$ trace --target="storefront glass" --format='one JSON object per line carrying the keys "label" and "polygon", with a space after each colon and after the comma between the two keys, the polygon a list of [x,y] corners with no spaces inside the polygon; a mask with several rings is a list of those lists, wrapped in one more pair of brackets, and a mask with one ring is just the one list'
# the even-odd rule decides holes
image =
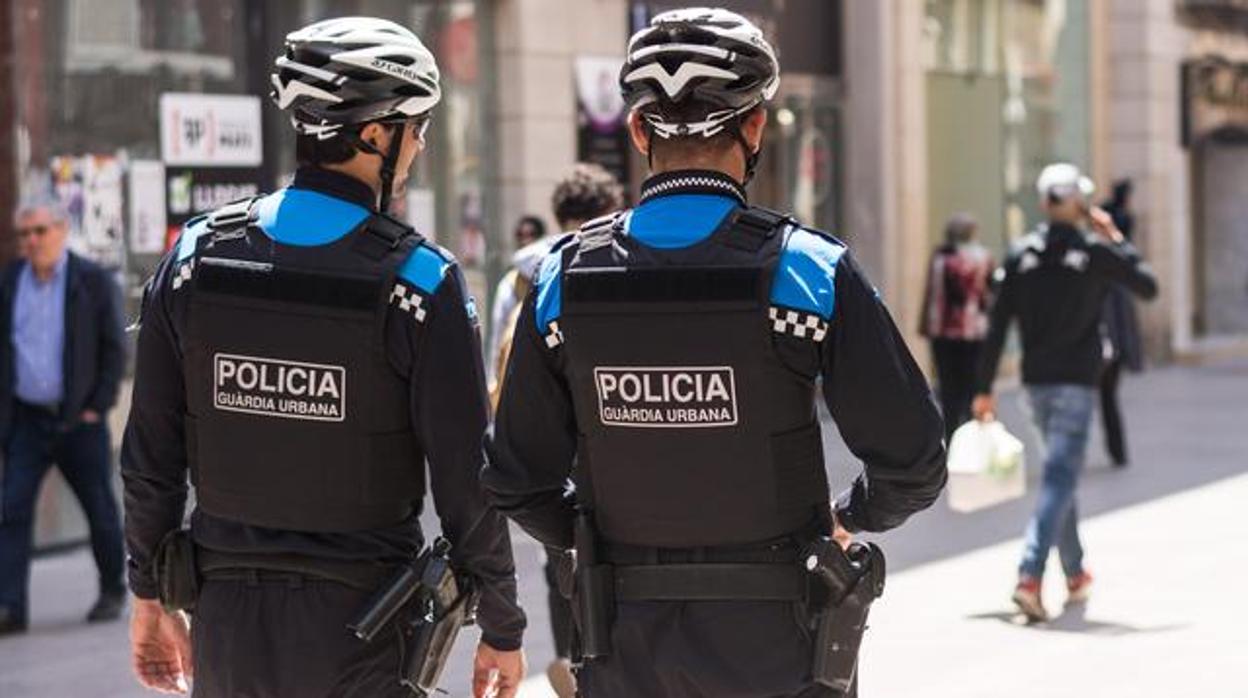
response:
{"label": "storefront glass", "polygon": [[[286,119],[268,103],[268,75],[286,33],[310,22],[334,16],[369,15],[391,19],[415,30],[436,54],[442,71],[444,98],[434,115],[425,156],[419,159],[407,195],[398,197],[399,213],[460,257],[478,298],[485,286],[482,272],[483,128],[479,82],[476,3],[472,0],[78,0],[14,0],[5,7],[13,13],[17,197],[28,202],[53,198],[70,210],[72,248],[116,271],[127,300],[127,316],[135,317],[141,289],[184,219],[241,196],[282,186],[294,169],[294,136]],[[83,535],[80,517],[58,483],[41,504],[39,543],[53,543]],[[235,153],[191,154],[211,137],[227,138]]]}
{"label": "storefront glass", "polygon": [[[436,112],[426,152],[398,206],[423,233],[456,252],[467,269],[476,269],[482,257],[481,101],[479,97],[475,3],[471,0],[306,0],[278,3],[247,0],[14,0],[19,196],[26,200],[56,197],[72,211],[75,248],[124,274],[131,304],[171,237],[162,229],[155,240],[141,238],[136,220],[158,218],[175,232],[185,219],[226,199],[283,185],[294,168],[294,136],[286,120],[270,106],[267,97],[269,69],[287,31],[332,16],[369,15],[391,19],[414,29],[434,50],[442,70],[444,99]],[[251,137],[261,142],[263,157],[248,166],[162,162],[162,97],[171,93],[198,95],[252,95],[262,117]],[[164,107],[165,120],[182,106]]]}
{"label": "storefront glass", "polygon": [[1091,155],[1089,80],[1088,0],[928,0],[925,33],[928,78],[929,226],[934,240],[939,239],[945,220],[958,211],[969,211],[981,221],[981,232],[986,241],[999,246],[1023,233],[1041,218],[1033,186],[1040,169],[1054,161],[1070,161],[1088,170]]}

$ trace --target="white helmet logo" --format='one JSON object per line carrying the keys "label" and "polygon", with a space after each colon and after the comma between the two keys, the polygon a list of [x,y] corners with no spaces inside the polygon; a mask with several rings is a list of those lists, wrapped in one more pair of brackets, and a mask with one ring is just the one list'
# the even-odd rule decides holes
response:
{"label": "white helmet logo", "polygon": [[283,85],[281,81],[277,75],[272,75],[271,80],[275,93],[278,109],[286,110],[298,97],[305,96],[327,101],[333,103],[338,103],[343,100],[336,95],[298,80],[292,80]]}
{"label": "white helmet logo", "polygon": [[634,82],[646,79],[655,79],[667,95],[674,98],[693,78],[704,77],[730,79],[736,79],[738,75],[728,70],[700,63],[688,62],[681,64],[674,74],[669,74],[663,66],[656,62],[638,68],[628,74],[625,78],[625,82]]}

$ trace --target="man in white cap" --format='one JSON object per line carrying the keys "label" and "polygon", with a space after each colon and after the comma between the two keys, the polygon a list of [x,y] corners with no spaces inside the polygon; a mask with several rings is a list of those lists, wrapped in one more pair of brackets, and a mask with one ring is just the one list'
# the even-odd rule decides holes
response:
{"label": "man in white cap", "polygon": [[1018,318],[1023,346],[1022,374],[1033,418],[1045,444],[1043,487],[1028,528],[1013,601],[1030,622],[1041,622],[1048,617],[1040,595],[1041,581],[1050,548],[1057,545],[1068,588],[1068,604],[1086,600],[1091,579],[1083,564],[1083,550],[1078,536],[1075,492],[1085,452],[1101,363],[1100,315],[1103,301],[1115,283],[1146,299],[1157,295],[1156,278],[1105,212],[1088,204],[1095,186],[1074,164],[1060,163],[1045,167],[1036,183],[1048,221],[1020,240],[1000,271],[1000,288],[978,378],[974,412],[981,421],[991,419],[996,411],[991,389],[1010,322]]}

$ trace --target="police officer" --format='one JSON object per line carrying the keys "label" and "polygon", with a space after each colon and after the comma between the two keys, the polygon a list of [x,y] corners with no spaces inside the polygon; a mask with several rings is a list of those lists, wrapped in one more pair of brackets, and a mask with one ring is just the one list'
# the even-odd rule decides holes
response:
{"label": "police officer", "polygon": [[[474,667],[474,694],[513,696],[523,675],[523,613],[517,605],[512,555],[505,521],[485,505],[480,488],[481,440],[488,415],[476,315],[453,257],[385,214],[393,190],[402,188],[440,93],[435,59],[412,32],[387,20],[348,18],[322,21],[290,34],[272,77],[272,97],[297,129],[300,166],[291,186],[271,195],[232,205],[189,223],[145,291],[132,407],[122,452],[131,586],[137,598],[131,627],[134,669],[143,685],[165,691],[183,690],[195,669],[195,696],[411,696],[399,683],[400,654],[406,642],[397,627],[367,644],[346,629],[400,563],[412,560],[425,541],[418,519],[428,479],[454,563],[481,593],[478,620],[482,632]],[[156,599],[170,571],[155,568],[158,548],[182,523],[188,473],[197,498],[190,529],[199,586],[190,638],[183,615],[164,611]]]}
{"label": "police officer", "polygon": [[[812,616],[802,579],[793,576],[805,541],[834,532],[834,520],[850,532],[889,530],[934,501],[945,482],[941,420],[927,385],[878,296],[841,242],[783,216],[747,205],[744,187],[753,171],[766,123],[764,105],[776,92],[780,76],[774,52],[757,27],[731,11],[699,8],[662,13],[631,39],[621,78],[633,144],[651,163],[637,208],[591,222],[560,242],[546,260],[523,310],[497,415],[485,485],[497,507],[548,546],[577,549],[577,598],[606,589],[615,595],[608,641],[587,636],[593,606],[579,605],[581,644],[596,644],[578,679],[586,696],[815,696],[829,693],[812,678]],[[836,502],[830,502],[815,397],[820,387],[833,419],[866,470]],[[597,544],[582,545],[586,528]]]}

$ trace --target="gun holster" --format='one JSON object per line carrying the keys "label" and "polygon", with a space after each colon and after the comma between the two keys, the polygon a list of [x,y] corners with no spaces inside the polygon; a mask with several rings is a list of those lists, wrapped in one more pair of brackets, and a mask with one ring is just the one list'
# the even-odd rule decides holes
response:
{"label": "gun holster", "polygon": [[822,582],[826,590],[827,600],[820,614],[815,642],[815,654],[812,671],[815,682],[842,694],[850,694],[855,684],[857,661],[871,604],[882,594],[885,576],[885,563],[882,551],[874,544],[854,544],[845,552],[835,541],[821,537],[812,547],[807,560],[807,569]]}
{"label": "gun holster", "polygon": [[155,550],[153,563],[154,575],[157,581],[159,601],[168,612],[194,610],[200,590],[201,582],[196,556],[196,548],[187,529],[178,529],[168,533]]}
{"label": "gun holster", "polygon": [[[403,642],[399,682],[416,695],[425,698],[435,692],[442,671],[461,628],[473,623],[478,594],[468,581],[457,577],[451,567],[449,556],[450,544],[440,537],[414,561],[402,567],[389,583],[379,589],[359,617],[347,627],[365,642],[371,641],[398,616],[398,626]],[[398,614],[406,609],[403,617]]]}
{"label": "gun holster", "polygon": [[611,652],[611,632],[615,611],[615,573],[614,566],[601,560],[598,540],[591,513],[584,510],[577,515],[574,532],[576,554],[574,604],[577,627],[577,660],[605,657]]}

